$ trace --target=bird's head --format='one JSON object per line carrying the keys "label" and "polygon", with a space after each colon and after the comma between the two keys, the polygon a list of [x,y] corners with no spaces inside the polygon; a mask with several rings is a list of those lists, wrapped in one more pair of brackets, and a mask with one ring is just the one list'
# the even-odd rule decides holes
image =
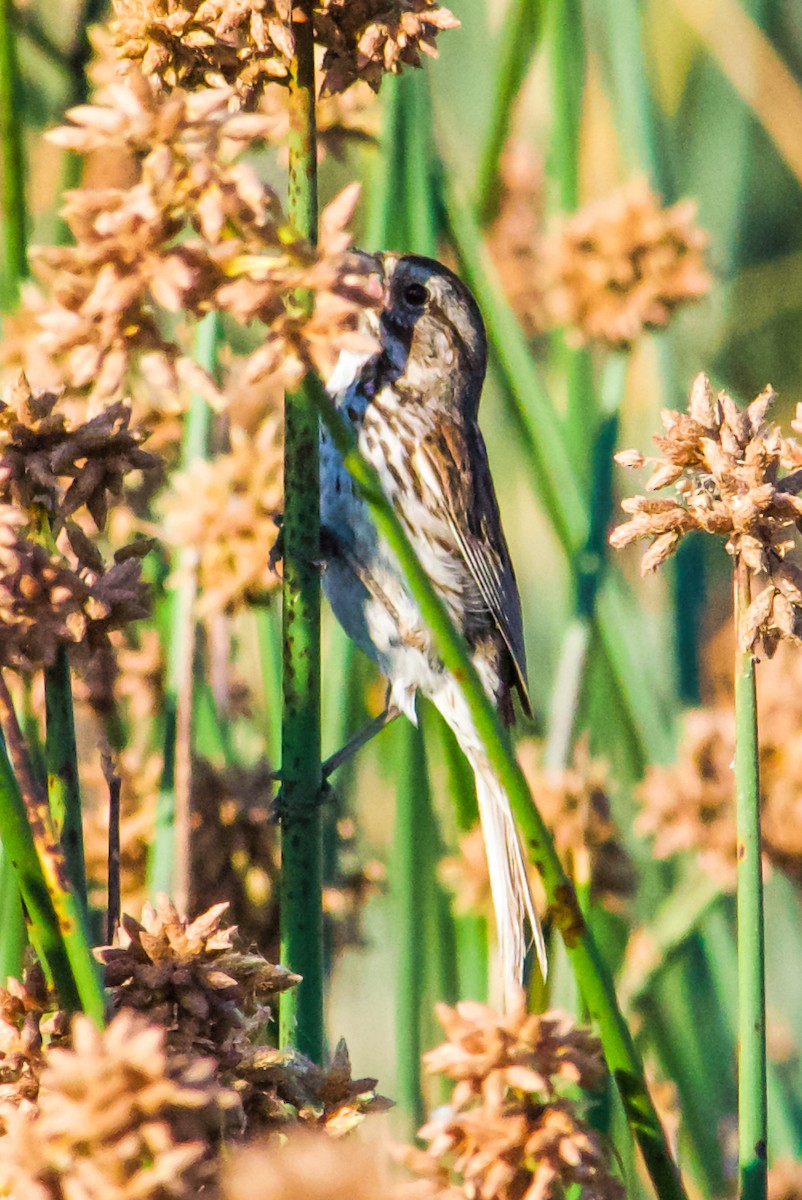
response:
{"label": "bird's head", "polygon": [[487,353],[484,325],[477,305],[469,290],[453,272],[435,260],[419,256],[388,253],[381,256],[384,276],[384,298],[380,318],[380,335],[383,346],[394,365],[411,385],[432,398],[457,394],[465,415],[475,419],[485,373]]}

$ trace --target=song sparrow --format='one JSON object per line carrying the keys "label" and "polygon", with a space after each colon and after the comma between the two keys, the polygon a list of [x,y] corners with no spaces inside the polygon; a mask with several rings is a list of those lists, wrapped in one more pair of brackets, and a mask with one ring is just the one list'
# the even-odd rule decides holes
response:
{"label": "song sparrow", "polygon": [[[449,269],[427,257],[379,255],[384,278],[384,299],[378,322],[379,352],[368,358],[343,355],[327,389],[357,433],[360,449],[377,470],[422,563],[458,629],[464,634],[483,684],[506,724],[513,721],[512,691],[517,690],[524,710],[529,713],[520,601],[477,417],[486,366],[486,339],[481,315],[471,293]],[[525,863],[509,803],[488,762],[459,688],[434,651],[426,626],[388,547],[376,536],[364,501],[358,497],[333,445],[324,432],[321,443],[321,521],[324,545],[323,587],[340,623],[355,643],[370,655],[390,681],[390,701],[415,722],[415,696],[418,689],[435,704],[455,734],[474,771],[497,927],[506,996],[520,985],[526,949],[525,923],[528,916],[543,971],[546,952],[530,894]]]}

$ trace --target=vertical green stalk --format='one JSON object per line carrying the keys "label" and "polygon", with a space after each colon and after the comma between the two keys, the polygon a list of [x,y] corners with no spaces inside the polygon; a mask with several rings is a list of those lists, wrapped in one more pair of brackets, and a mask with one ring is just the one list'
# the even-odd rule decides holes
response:
{"label": "vertical green stalk", "polygon": [[[156,818],[154,842],[148,864],[148,888],[152,899],[161,893],[172,895],[181,908],[188,893],[188,845],[178,846],[177,825],[185,826],[188,821],[188,740],[187,717],[192,711],[192,679],[195,644],[194,608],[196,589],[195,578],[188,578],[173,589],[169,597],[169,630],[164,707],[163,764]],[[207,457],[211,410],[205,398],[193,393],[183,433],[181,467],[186,470],[196,459]],[[198,326],[195,339],[195,356],[200,365],[212,373],[216,373],[220,325],[219,313],[209,313]],[[191,566],[193,551],[182,551],[178,564],[179,568]],[[183,727],[183,734],[179,739],[179,722]],[[186,831],[180,836],[186,841]]]}
{"label": "vertical green stalk", "polygon": [[70,1010],[83,1009],[98,1026],[104,1024],[105,998],[98,967],[88,942],[81,907],[72,891],[46,799],[32,773],[5,678],[0,672],[0,721],[8,751],[0,752],[0,832],[5,850],[17,874],[18,882],[29,916],[31,939],[47,965],[57,989],[62,1006]]}
{"label": "vertical green stalk", "polygon": [[[736,731],[735,771],[737,817],[737,917],[739,1024],[738,1078],[739,1154],[740,1194],[743,1200],[765,1200],[767,1185],[767,1083],[766,1068],[764,924],[759,793],[759,772],[754,654],[738,645],[735,659],[735,697]],[[740,555],[736,560],[734,576],[734,615],[739,644],[750,602],[750,582],[748,568]]]}
{"label": "vertical green stalk", "polygon": [[[309,375],[300,390],[285,399],[283,633],[282,795],[281,800],[282,860],[280,907],[281,919],[281,962],[303,977],[301,985],[281,996],[279,1032],[281,1045],[294,1045],[315,1061],[321,1062],[323,1047],[322,831],[320,808],[321,793],[320,586],[317,564],[319,557],[319,487],[317,399],[323,394],[319,382]],[[318,220],[314,48],[311,0],[299,0],[293,11],[295,54],[290,71],[289,213],[297,232],[315,244]],[[301,294],[295,300],[310,311],[312,298]]]}
{"label": "vertical green stalk", "polygon": [[85,914],[87,909],[87,901],[81,804],[70,667],[66,647],[62,645],[58,650],[54,663],[45,669],[46,734],[45,743],[48,801],[60,839],[70,881]]}
{"label": "vertical green stalk", "polygon": [[600,392],[600,414],[594,442],[591,469],[591,489],[588,508],[588,534],[583,549],[575,558],[575,613],[566,631],[557,672],[549,717],[545,764],[547,771],[562,771],[569,763],[576,722],[582,698],[583,684],[592,637],[597,618],[596,604],[605,569],[607,554],[607,533],[613,502],[612,476],[613,456],[617,439],[619,411],[624,392],[628,356],[622,353],[611,353],[605,365]]}
{"label": "vertical green stalk", "polygon": [[428,890],[420,876],[421,868],[430,858],[431,817],[426,758],[420,731],[406,721],[397,729],[397,789],[395,837],[395,887],[397,908],[398,976],[396,999],[396,1061],[398,1101],[412,1127],[409,1132],[414,1133],[423,1122],[425,1114],[420,1079],[420,1062],[422,1050],[421,1021],[425,988],[426,942],[423,932],[426,926]]}
{"label": "vertical green stalk", "polygon": [[2,181],[2,202],[1,207],[3,228],[4,274],[1,302],[3,308],[10,309],[15,306],[19,297],[20,282],[28,275],[27,252],[27,212],[25,192],[25,167],[23,141],[22,103],[15,34],[12,21],[13,0],[0,0],[0,177]]}
{"label": "vertical green stalk", "polygon": [[508,134],[512,111],[519,94],[541,34],[545,5],[543,0],[512,0],[506,10],[499,41],[498,56],[488,129],[478,167],[475,206],[478,220],[484,225],[496,216],[499,199],[499,162]]}

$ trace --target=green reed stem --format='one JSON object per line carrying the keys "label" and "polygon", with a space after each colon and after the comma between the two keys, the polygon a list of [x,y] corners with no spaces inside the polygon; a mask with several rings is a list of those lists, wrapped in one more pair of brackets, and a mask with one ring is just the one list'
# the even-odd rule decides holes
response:
{"label": "green reed stem", "polygon": [[[282,793],[281,802],[282,858],[280,907],[282,963],[304,977],[300,985],[281,996],[279,1033],[280,1045],[293,1045],[319,1063],[323,1053],[323,990],[321,769],[320,592],[319,568],[319,484],[317,407],[322,401],[323,392],[318,380],[308,375],[301,389],[285,399],[283,631]],[[318,216],[314,49],[311,0],[300,0],[294,10],[295,55],[290,71],[289,214],[298,232],[312,243],[316,242]],[[295,300],[310,309],[312,298],[301,294]]]}
{"label": "green reed stem", "polygon": [[27,250],[27,211],[25,191],[25,164],[23,142],[22,102],[15,34],[12,18],[13,0],[0,0],[0,178],[2,182],[2,202],[1,207],[3,230],[4,271],[2,307],[12,309],[18,301],[21,281],[28,275]]}
{"label": "green reed stem", "polygon": [[[152,900],[161,893],[172,896],[181,910],[186,906],[189,888],[189,762],[191,750],[189,743],[193,696],[193,671],[196,633],[194,611],[196,584],[193,571],[194,551],[180,550],[175,567],[186,576],[169,594],[169,627],[163,719],[163,761],[153,843],[148,863],[148,889]],[[193,393],[183,432],[180,467],[186,469],[199,459],[207,458],[212,412],[203,395]],[[217,371],[221,327],[219,314],[212,312],[205,317],[196,328],[194,353],[196,361],[214,376]]]}
{"label": "green reed stem", "polygon": [[642,1062],[617,1003],[611,976],[580,910],[574,889],[556,853],[551,835],[534,804],[524,776],[509,748],[497,714],[484,690],[463,638],[455,629],[428,576],[421,565],[375,471],[360,455],[351,431],[330,403],[321,397],[320,413],[347,468],[369,506],[377,530],[395,555],[444,665],[458,682],[489,761],[509,799],[527,853],[543,878],[552,923],[562,936],[591,1019],[599,1031],[607,1063],[619,1089],[626,1112],[660,1200],[685,1200],[684,1189],[645,1081]]}
{"label": "green reed stem", "polygon": [[562,771],[570,761],[573,738],[583,693],[583,684],[597,613],[596,603],[607,562],[607,532],[613,508],[613,457],[618,437],[619,411],[624,391],[628,358],[623,354],[611,354],[606,361],[601,385],[600,414],[593,441],[590,494],[588,508],[589,529],[585,545],[575,561],[575,613],[566,630],[557,672],[549,717],[545,761],[546,770]]}
{"label": "green reed stem", "polygon": [[16,872],[19,888],[28,913],[32,940],[55,984],[62,1007],[72,1011],[83,1009],[99,1027],[104,1022],[105,998],[98,967],[89,944],[81,905],[72,890],[46,798],[33,777],[13,706],[4,677],[0,673],[0,722],[9,752],[3,747],[0,753],[0,835],[6,853]]}
{"label": "green reed stem", "polygon": [[512,0],[506,9],[499,39],[495,77],[488,128],[479,162],[474,209],[481,224],[486,224],[495,217],[500,199],[499,174],[499,162],[508,136],[512,113],[541,35],[546,4],[541,0]]}
{"label": "green reed stem", "polygon": [[[740,1194],[743,1200],[765,1200],[767,1187],[767,1080],[766,1067],[764,922],[761,847],[757,708],[755,682],[755,661],[753,651],[737,648],[735,660],[735,698],[736,732],[735,771],[738,851],[737,858],[737,917],[739,1025],[738,1077],[739,1155]],[[750,601],[750,579],[747,565],[740,556],[736,561],[734,575],[734,611],[739,640]]]}
{"label": "green reed stem", "polygon": [[48,799],[56,827],[60,832],[60,839],[71,884],[85,912],[87,908],[87,900],[82,821],[82,810],[79,780],[70,667],[66,647],[61,645],[53,665],[45,669],[45,690],[46,724],[45,749]]}
{"label": "green reed stem", "polygon": [[420,1075],[420,1061],[423,1048],[421,1018],[425,1006],[426,960],[426,939],[422,936],[427,916],[427,881],[420,878],[421,866],[431,860],[431,850],[427,843],[431,836],[430,806],[427,765],[421,731],[405,721],[397,731],[397,793],[395,832],[395,865],[394,888],[396,896],[398,951],[398,977],[396,999],[396,1062],[398,1102],[411,1124],[410,1133],[414,1134],[423,1122],[425,1114]]}

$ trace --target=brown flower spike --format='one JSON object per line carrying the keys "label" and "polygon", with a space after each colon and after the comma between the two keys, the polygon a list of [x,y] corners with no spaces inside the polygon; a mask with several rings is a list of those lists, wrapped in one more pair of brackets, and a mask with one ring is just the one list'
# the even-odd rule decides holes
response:
{"label": "brown flower spike", "polygon": [[515,1008],[503,1016],[477,1003],[462,1002],[452,1009],[440,1004],[437,1011],[449,1040],[425,1056],[426,1067],[456,1080],[449,1108],[422,1128],[418,1136],[428,1144],[425,1150],[407,1149],[403,1158],[415,1173],[423,1177],[429,1188],[414,1193],[435,1200],[547,1200],[561,1196],[573,1185],[578,1185],[585,1200],[623,1200],[623,1186],[609,1172],[598,1135],[582,1121],[573,1102],[563,1094],[567,1084],[590,1089],[600,1084],[604,1071],[599,1042],[588,1032],[577,1027],[562,1013],[528,1014],[522,993]]}
{"label": "brown flower spike", "polygon": [[783,437],[778,427],[765,422],[775,394],[770,385],[744,410],[724,391],[715,394],[705,374],[698,375],[692,386],[688,412],[663,411],[664,435],[654,437],[665,457],[649,460],[634,449],[617,454],[616,461],[632,470],[649,463],[653,471],[645,487],[651,492],[674,485],[677,498],[632,497],[621,502],[630,519],[611,533],[610,544],[619,549],[645,537],[652,541],[640,564],[643,574],[656,570],[674,551],[684,535],[697,529],[724,537],[728,553],[746,566],[752,577],[764,584],[746,613],[739,630],[739,641],[744,650],[761,645],[770,657],[782,637],[798,639],[802,633],[802,570],[790,555],[797,547],[794,534],[802,518],[802,476],[800,447]]}
{"label": "brown flower spike", "polygon": [[586,207],[564,224],[543,246],[548,303],[553,321],[570,327],[580,342],[597,341],[625,349],[645,330],[667,325],[673,312],[680,306],[699,299],[707,292],[711,281],[703,259],[708,235],[695,224],[695,203],[686,200],[665,209],[645,181],[637,179],[606,199]]}

